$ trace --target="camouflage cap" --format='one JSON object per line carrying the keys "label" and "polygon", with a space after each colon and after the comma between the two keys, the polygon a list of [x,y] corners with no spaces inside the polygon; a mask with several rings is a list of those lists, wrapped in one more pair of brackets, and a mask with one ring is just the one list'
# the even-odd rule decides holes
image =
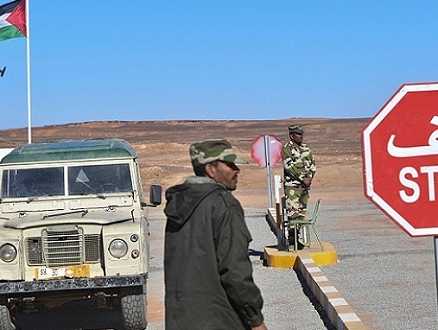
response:
{"label": "camouflage cap", "polygon": [[304,134],[304,132],[300,125],[290,125],[288,129],[289,129],[289,134],[295,133]]}
{"label": "camouflage cap", "polygon": [[239,156],[235,154],[230,143],[224,139],[209,139],[199,142],[195,143],[190,146],[190,154],[192,165],[195,167],[202,164],[206,164],[215,161],[219,160],[239,164],[245,164],[249,163]]}

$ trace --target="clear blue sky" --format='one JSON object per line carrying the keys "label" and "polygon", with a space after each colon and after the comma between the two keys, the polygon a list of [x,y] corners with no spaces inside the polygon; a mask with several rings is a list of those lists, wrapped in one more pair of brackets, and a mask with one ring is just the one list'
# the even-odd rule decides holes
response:
{"label": "clear blue sky", "polygon": [[[438,1],[406,0],[395,1],[297,0],[207,0],[168,1],[164,0],[111,1],[93,0],[30,0],[30,14],[32,126],[36,126],[106,120],[172,120],[197,119],[201,120],[280,119],[294,117],[356,118],[373,116],[403,83],[438,81]],[[26,50],[26,40],[22,38],[0,42],[0,68],[8,67],[0,81],[0,128],[27,127]],[[1,5],[10,0],[0,0]]]}

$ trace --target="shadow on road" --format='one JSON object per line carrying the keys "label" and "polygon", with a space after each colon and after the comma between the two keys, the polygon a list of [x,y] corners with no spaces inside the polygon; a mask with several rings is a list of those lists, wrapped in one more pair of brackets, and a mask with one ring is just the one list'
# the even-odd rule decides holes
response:
{"label": "shadow on road", "polygon": [[94,303],[90,301],[77,301],[67,303],[55,310],[45,310],[35,313],[17,313],[16,320],[17,330],[45,330],[49,329],[66,330],[85,330],[110,329],[123,330],[123,321],[120,306],[116,303],[113,309],[98,309]]}

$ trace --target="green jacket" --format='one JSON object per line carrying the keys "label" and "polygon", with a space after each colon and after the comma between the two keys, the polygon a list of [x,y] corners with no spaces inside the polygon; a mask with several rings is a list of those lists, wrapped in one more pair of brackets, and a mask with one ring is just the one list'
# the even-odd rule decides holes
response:
{"label": "green jacket", "polygon": [[166,330],[231,330],[247,329],[260,325],[263,321],[262,309],[263,301],[261,294],[252,277],[253,269],[248,253],[249,244],[251,237],[245,222],[243,209],[240,204],[224,186],[204,177],[191,177],[182,184],[171,187],[166,192],[167,203],[164,211],[167,217],[165,240],[165,254],[164,258],[165,276],[165,316]]}

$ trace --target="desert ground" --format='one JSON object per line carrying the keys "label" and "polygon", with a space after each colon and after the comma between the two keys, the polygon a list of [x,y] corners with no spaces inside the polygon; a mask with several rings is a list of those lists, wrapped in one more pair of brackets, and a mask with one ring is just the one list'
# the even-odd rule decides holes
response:
{"label": "desert ground", "polygon": [[[317,163],[317,173],[312,185],[312,191],[326,202],[363,199],[362,185],[361,132],[370,119],[333,119],[289,118],[276,120],[218,121],[133,121],[89,122],[37,127],[32,127],[32,142],[72,139],[111,138],[115,137],[122,138],[131,143],[138,154],[144,188],[146,191],[149,184],[161,184],[164,190],[170,186],[181,182],[192,173],[188,152],[190,144],[201,139],[224,137],[229,140],[237,152],[249,161],[248,165],[241,166],[238,188],[235,194],[241,202],[244,208],[269,206],[267,170],[256,164],[251,158],[251,145],[255,139],[261,135],[272,135],[284,143],[288,140],[287,127],[292,124],[300,124],[305,131],[304,140],[312,149]],[[28,137],[27,127],[14,129],[0,130],[0,148],[9,148],[27,143]],[[271,175],[282,175],[281,162],[271,168]]]}

